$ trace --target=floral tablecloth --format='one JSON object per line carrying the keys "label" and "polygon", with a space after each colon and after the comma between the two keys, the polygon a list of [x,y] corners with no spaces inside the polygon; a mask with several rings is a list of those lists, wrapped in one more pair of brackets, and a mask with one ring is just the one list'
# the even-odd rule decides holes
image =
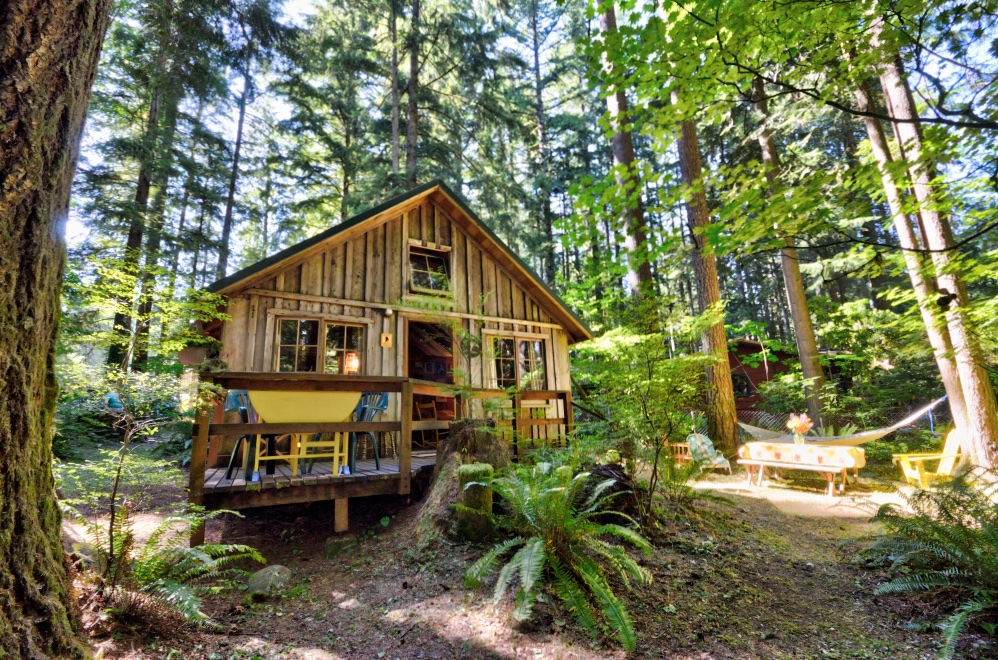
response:
{"label": "floral tablecloth", "polygon": [[865,452],[863,448],[850,446],[835,446],[806,444],[802,445],[783,443],[749,442],[739,448],[738,455],[740,459],[794,463],[831,467],[835,469],[850,469],[865,467]]}

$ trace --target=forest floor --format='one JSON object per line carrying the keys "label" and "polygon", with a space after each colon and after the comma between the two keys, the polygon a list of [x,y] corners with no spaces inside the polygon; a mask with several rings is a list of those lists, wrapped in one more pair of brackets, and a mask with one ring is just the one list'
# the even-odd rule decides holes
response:
{"label": "forest floor", "polygon": [[[93,645],[107,658],[277,659],[384,658],[623,658],[628,656],[609,640],[592,641],[577,630],[570,617],[552,605],[540,606],[528,627],[513,624],[511,598],[494,606],[489,588],[467,591],[460,581],[465,568],[482,554],[483,548],[441,543],[418,555],[411,546],[416,506],[404,507],[397,497],[351,501],[351,528],[357,539],[356,547],[329,561],[323,549],[332,529],[332,503],[269,508],[211,522],[207,541],[248,544],[260,549],[270,563],[291,568],[294,583],[282,596],[257,604],[244,603],[244,580],[234,579],[205,599],[205,610],[220,626],[213,630],[176,625],[168,620],[119,622],[86,620]],[[698,501],[693,516],[678,515],[653,537],[653,555],[641,561],[654,575],[654,584],[621,594],[635,621],[639,644],[633,658],[935,658],[941,639],[929,623],[940,615],[941,604],[933,599],[915,600],[872,595],[883,573],[865,567],[858,554],[878,529],[868,520],[874,506],[890,498],[889,487],[870,477],[834,500],[821,495],[825,480],[807,475],[761,489],[750,487],[738,476],[712,475],[697,486],[726,501]],[[170,492],[161,487],[139,515],[147,525],[186,495],[179,485]],[[997,657],[998,650],[972,634],[960,641],[964,657]]]}

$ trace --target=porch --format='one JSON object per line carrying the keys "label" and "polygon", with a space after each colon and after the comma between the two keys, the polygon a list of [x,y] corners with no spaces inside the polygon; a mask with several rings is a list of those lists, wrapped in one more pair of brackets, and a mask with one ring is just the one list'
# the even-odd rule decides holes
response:
{"label": "porch", "polygon": [[[491,416],[507,434],[515,457],[536,446],[566,443],[573,422],[570,391],[522,391],[512,395],[502,390],[457,390],[439,383],[409,378],[328,375],[312,373],[266,373],[226,372],[201,374],[202,382],[215,386],[218,400],[231,390],[268,393],[273,392],[387,394],[390,402],[379,421],[299,422],[268,423],[265,417],[257,423],[227,421],[220,405],[206,406],[198,410],[193,437],[188,501],[213,509],[237,509],[332,500],[336,502],[336,532],[347,529],[347,501],[352,498],[387,494],[410,495],[413,478],[421,471],[434,469],[436,450],[428,446],[448,432],[453,418]],[[358,456],[352,473],[341,474],[337,467],[345,462],[319,454],[308,470],[301,467],[311,454],[295,448],[295,438],[327,433],[342,439],[351,434],[373,434],[375,442],[383,441],[387,450],[376,467],[374,458]],[[251,442],[244,442],[240,451],[240,438],[271,438],[274,443],[279,436],[290,436],[288,453],[268,458],[267,469],[252,473],[238,465],[251,461]],[[415,402],[437,400],[441,414],[428,419],[418,411]],[[315,419],[315,409],[302,410],[301,419]],[[413,446],[414,436],[424,442],[423,448]],[[283,411],[282,418],[294,418],[296,414]]]}

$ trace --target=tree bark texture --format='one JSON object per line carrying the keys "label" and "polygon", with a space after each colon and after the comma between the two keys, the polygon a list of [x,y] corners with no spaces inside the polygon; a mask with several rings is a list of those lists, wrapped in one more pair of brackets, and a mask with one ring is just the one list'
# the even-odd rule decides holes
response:
{"label": "tree bark texture", "polygon": [[[881,72],[881,81],[889,116],[894,119],[893,126],[911,182],[913,193],[918,204],[918,215],[935,270],[935,279],[941,300],[954,296],[945,306],[945,315],[964,398],[970,438],[975,444],[975,457],[980,466],[994,467],[998,458],[998,406],[980,351],[980,347],[968,325],[969,299],[953,246],[953,237],[948,216],[939,209],[943,198],[936,189],[936,174],[931,166],[922,159],[923,146],[918,114],[900,60],[894,59],[885,63]],[[874,46],[880,42],[875,33]]]}
{"label": "tree bark texture", "polygon": [[0,656],[20,658],[82,657],[86,651],[73,632],[76,619],[61,539],[61,523],[51,470],[51,441],[57,390],[54,367],[61,284],[65,261],[64,232],[81,131],[112,4],[110,0],[8,0],[0,5],[0,270],[0,457]]}
{"label": "tree bark texture", "polygon": [[[647,231],[641,194],[641,181],[637,171],[631,131],[627,123],[628,103],[624,90],[611,83],[612,87],[607,93],[606,104],[613,133],[611,143],[616,182],[626,200],[624,212],[625,248],[627,252],[627,276],[632,295],[653,293],[654,283],[648,252]],[[608,48],[612,48],[612,39],[617,30],[615,10],[612,2],[607,2],[600,17],[600,30]],[[604,70],[612,81],[614,77],[614,66],[611,58],[604,55]]]}
{"label": "tree bark texture", "polygon": [[[690,238],[694,248],[692,254],[699,309],[701,313],[718,306],[721,302],[720,285],[715,257],[709,248],[702,230],[710,224],[709,210],[702,179],[702,162],[695,123],[689,120],[681,122],[678,146],[679,162],[683,184],[686,188],[686,203]],[[706,388],[708,433],[718,450],[730,457],[734,456],[738,443],[737,417],[724,323],[722,318],[705,330],[701,337],[704,354],[713,356],[716,362],[706,369]]]}
{"label": "tree bark texture", "polygon": [[[808,308],[806,293],[800,269],[798,254],[792,237],[786,237],[786,247],[781,249],[781,262],[784,284],[798,352],[804,378],[810,382],[805,389],[809,416],[817,427],[823,424],[820,397],[825,381],[818,353],[815,336]],[[780,185],[781,167],[777,148],[770,129],[763,125],[758,136],[763,162],[766,168],[766,176],[772,191],[776,193]],[[768,117],[768,107],[761,79],[757,78],[754,83],[755,108],[764,124]]]}
{"label": "tree bark texture", "polygon": [[[864,117],[863,121],[871,144],[871,149],[881,175],[882,183],[892,216],[893,225],[898,236],[905,264],[948,399],[954,423],[958,429],[967,430],[966,406],[947,327],[940,310],[936,304],[931,282],[931,265],[924,253],[904,208],[902,193],[890,169],[893,160],[883,128],[875,117]],[[863,85],[855,93],[858,108],[862,111],[873,110],[872,93]],[[972,456],[973,447],[966,447],[964,452]]]}
{"label": "tree bark texture", "polygon": [[419,34],[420,0],[412,0],[412,8],[410,42],[409,47],[410,67],[407,91],[408,109],[406,156],[406,182],[409,189],[414,188],[417,184],[417,152],[418,130],[418,106],[417,102],[418,88],[419,58],[419,48],[420,38]]}

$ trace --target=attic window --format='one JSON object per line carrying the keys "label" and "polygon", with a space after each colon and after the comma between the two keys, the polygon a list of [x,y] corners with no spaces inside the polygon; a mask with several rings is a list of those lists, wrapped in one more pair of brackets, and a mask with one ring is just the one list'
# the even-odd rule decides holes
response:
{"label": "attic window", "polygon": [[451,290],[449,261],[450,257],[449,252],[425,247],[410,246],[409,251],[410,281],[410,289],[415,292],[437,295],[450,295]]}

